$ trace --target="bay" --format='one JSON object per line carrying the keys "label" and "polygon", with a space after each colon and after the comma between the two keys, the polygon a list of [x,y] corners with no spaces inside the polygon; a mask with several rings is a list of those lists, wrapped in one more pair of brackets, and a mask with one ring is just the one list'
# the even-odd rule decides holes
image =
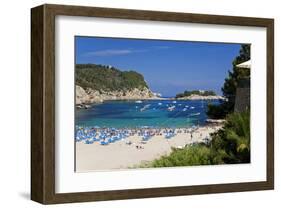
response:
{"label": "bay", "polygon": [[94,126],[110,128],[140,128],[146,126],[150,127],[169,128],[173,128],[190,127],[194,125],[204,125],[208,117],[206,114],[207,107],[209,103],[218,104],[218,100],[213,101],[201,100],[168,100],[145,100],[140,103],[133,101],[109,101],[99,104],[92,104],[90,108],[86,109],[76,109],[75,118],[75,125],[86,127],[96,127]]}

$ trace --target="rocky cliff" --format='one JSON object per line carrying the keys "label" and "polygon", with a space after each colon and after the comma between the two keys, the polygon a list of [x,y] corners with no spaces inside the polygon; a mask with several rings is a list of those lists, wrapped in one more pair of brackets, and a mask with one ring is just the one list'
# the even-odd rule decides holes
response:
{"label": "rocky cliff", "polygon": [[90,88],[84,89],[80,86],[76,85],[76,105],[85,104],[96,103],[100,103],[107,100],[137,100],[156,99],[160,97],[155,96],[155,95],[152,91],[145,87],[141,89],[135,88],[130,90],[114,91],[106,91],[102,90],[100,91],[94,90]]}

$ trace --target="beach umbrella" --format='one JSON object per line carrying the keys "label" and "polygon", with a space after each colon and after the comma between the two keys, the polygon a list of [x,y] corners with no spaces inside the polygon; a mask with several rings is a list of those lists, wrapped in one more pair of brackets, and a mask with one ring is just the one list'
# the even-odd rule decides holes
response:
{"label": "beach umbrella", "polygon": [[246,68],[250,69],[251,67],[251,60],[248,60],[248,61],[241,63],[235,66],[241,68]]}
{"label": "beach umbrella", "polygon": [[103,145],[108,145],[108,142],[104,141],[101,141],[100,144]]}
{"label": "beach umbrella", "polygon": [[95,142],[92,140],[87,140],[86,139],[85,144],[93,144]]}

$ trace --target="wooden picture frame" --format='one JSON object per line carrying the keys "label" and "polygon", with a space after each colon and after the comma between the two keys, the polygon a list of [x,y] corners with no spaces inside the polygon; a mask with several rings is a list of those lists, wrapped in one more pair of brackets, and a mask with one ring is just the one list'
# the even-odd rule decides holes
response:
{"label": "wooden picture frame", "polygon": [[[202,194],[230,192],[237,192],[257,190],[268,190],[274,188],[274,19],[226,16],[197,14],[132,10],[90,7],[74,6],[52,5],[46,4],[31,9],[31,92],[32,96],[31,101],[31,199],[44,204],[110,200],[170,196]],[[96,17],[122,19],[178,22],[189,23],[198,23],[222,25],[245,26],[265,27],[267,36],[267,110],[267,148],[267,159],[266,181],[258,182],[236,183],[207,185],[155,188],[105,191],[73,193],[55,193],[55,186],[56,182],[55,175],[55,67],[55,19],[57,15]]]}

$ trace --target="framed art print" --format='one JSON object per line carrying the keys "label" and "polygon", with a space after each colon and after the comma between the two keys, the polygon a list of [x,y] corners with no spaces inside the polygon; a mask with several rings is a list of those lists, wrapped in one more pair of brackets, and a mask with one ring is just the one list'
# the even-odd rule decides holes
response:
{"label": "framed art print", "polygon": [[31,69],[32,93],[31,108],[32,112],[31,163],[31,199],[44,204],[185,195],[274,189],[274,23],[273,19],[148,11],[57,5],[42,5],[31,10]]}

